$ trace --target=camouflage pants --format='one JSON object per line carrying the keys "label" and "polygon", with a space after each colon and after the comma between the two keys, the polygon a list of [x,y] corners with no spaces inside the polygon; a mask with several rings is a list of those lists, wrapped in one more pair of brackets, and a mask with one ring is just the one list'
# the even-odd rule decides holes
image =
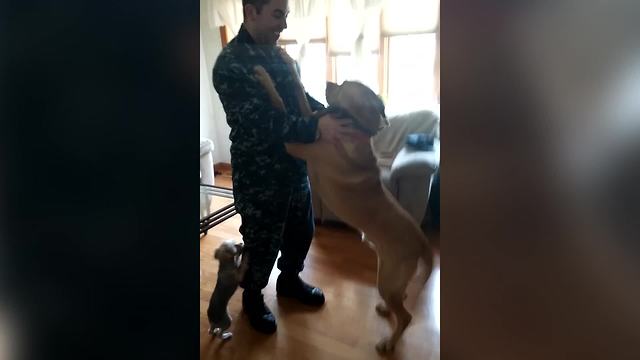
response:
{"label": "camouflage pants", "polygon": [[244,278],[240,285],[243,289],[262,290],[267,284],[279,251],[283,254],[278,260],[278,269],[285,272],[301,272],[304,266],[304,261],[308,252],[314,232],[314,225],[310,190],[308,183],[289,189],[264,189],[248,193],[238,192],[235,196],[236,209],[241,216],[242,223],[240,229],[245,246],[244,251],[249,260],[249,266]]}

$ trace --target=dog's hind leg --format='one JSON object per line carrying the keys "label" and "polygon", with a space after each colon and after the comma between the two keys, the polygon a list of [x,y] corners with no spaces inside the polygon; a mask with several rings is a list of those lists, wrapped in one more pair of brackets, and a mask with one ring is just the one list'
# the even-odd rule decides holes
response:
{"label": "dog's hind leg", "polygon": [[[381,276],[382,262],[381,258],[378,255],[377,274],[377,282],[380,295],[383,299],[376,305],[375,309],[378,314],[383,317],[390,317],[390,312],[387,307],[386,303],[382,294],[382,290],[380,285],[382,282]],[[366,238],[366,234],[362,232],[362,241],[366,243],[371,244]],[[375,250],[374,246],[370,245],[371,248]]]}
{"label": "dog's hind leg", "polygon": [[[383,317],[389,317],[391,313],[390,312],[388,307],[385,301],[383,300],[376,305],[375,309],[378,314]],[[407,293],[405,293],[403,297],[403,301],[404,300],[408,297]]]}
{"label": "dog's hind leg", "polygon": [[[390,317],[391,313],[384,299],[383,299],[376,305],[375,309],[378,314],[383,317]],[[375,250],[375,245],[370,241],[366,238],[366,234],[362,233],[362,241],[367,243],[371,249]],[[380,275],[381,261],[378,256],[378,275],[377,284],[381,283]],[[407,297],[407,293],[405,292],[403,296],[404,301]]]}
{"label": "dog's hind leg", "polygon": [[434,261],[433,256],[433,252],[427,238],[423,235],[421,231],[419,231],[418,236],[420,237],[420,241],[422,246],[421,261],[424,267],[423,282],[423,287],[429,279],[433,270]]}
{"label": "dog's hind leg", "polygon": [[396,322],[390,337],[385,337],[377,343],[376,348],[381,353],[389,352],[393,350],[397,342],[410,323],[412,318],[411,314],[405,308],[403,302],[408,284],[416,269],[417,263],[417,259],[399,264],[397,268],[391,268],[383,260],[379,259],[378,278],[378,286],[380,294],[387,305],[387,309],[394,315]]}

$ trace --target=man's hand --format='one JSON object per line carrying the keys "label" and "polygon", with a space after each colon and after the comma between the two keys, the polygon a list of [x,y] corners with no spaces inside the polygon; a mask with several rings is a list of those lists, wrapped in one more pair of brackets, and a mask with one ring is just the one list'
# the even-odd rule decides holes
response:
{"label": "man's hand", "polygon": [[320,135],[320,139],[334,143],[338,143],[340,141],[368,141],[369,138],[361,132],[352,127],[352,120],[348,119],[334,117],[332,114],[328,113],[319,118],[318,123],[318,131]]}

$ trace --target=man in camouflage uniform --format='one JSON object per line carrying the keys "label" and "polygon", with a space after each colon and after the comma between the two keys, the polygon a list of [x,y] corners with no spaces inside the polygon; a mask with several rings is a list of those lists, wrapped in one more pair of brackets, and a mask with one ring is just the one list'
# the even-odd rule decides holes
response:
{"label": "man in camouflage uniform", "polygon": [[[330,115],[303,117],[294,94],[294,80],[276,46],[279,33],[286,28],[287,0],[243,0],[244,21],[237,35],[220,53],[213,70],[213,82],[223,104],[230,130],[233,189],[236,208],[242,219],[240,230],[245,244],[244,252],[249,258],[249,269],[240,285],[243,289],[243,309],[255,329],[264,333],[273,333],[276,329],[276,320],[264,303],[261,291],[267,284],[279,250],[283,253],[278,262],[278,267],[281,271],[276,287],[278,295],[294,298],[307,305],[320,306],[324,303],[324,296],[321,290],[302,281],[298,274],[302,269],[314,232],[311,198],[305,162],[286,154],[284,142],[311,143],[320,137],[332,141],[351,135],[353,131],[347,121],[337,119]],[[286,115],[272,105],[266,92],[254,75],[255,65],[262,65],[271,77],[287,109]],[[323,105],[307,95],[313,111],[324,109]]]}

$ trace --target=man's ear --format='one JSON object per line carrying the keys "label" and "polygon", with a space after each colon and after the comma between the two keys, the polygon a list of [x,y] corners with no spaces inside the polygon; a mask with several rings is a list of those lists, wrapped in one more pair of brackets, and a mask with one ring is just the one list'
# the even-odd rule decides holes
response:
{"label": "man's ear", "polygon": [[252,4],[248,4],[244,6],[244,9],[245,17],[250,20],[255,20],[258,14],[257,13],[257,8]]}
{"label": "man's ear", "polygon": [[326,84],[326,90],[325,94],[327,102],[329,105],[334,102],[335,102],[335,98],[337,90],[340,87],[335,83],[327,81]]}

